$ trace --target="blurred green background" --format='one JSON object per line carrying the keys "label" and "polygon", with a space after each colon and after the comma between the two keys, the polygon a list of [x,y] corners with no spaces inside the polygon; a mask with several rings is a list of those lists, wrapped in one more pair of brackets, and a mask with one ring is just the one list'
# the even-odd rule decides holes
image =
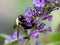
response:
{"label": "blurred green background", "polygon": [[[12,28],[15,22],[15,20],[19,14],[20,15],[20,14],[24,14],[24,10],[26,7],[32,7],[32,0],[0,0],[0,33],[11,34],[13,33],[14,29]],[[60,45],[60,32],[59,31],[60,31],[60,27],[59,24],[60,24],[60,9],[59,10],[56,10],[51,12],[52,15],[53,15],[53,20],[51,22],[48,22],[47,20],[43,22],[46,22],[46,24],[49,26],[51,25],[52,26],[52,32],[46,35],[44,35],[45,37],[49,37],[50,42],[53,42],[53,43],[47,45]],[[41,40],[42,38],[41,37],[43,37],[43,34],[41,34],[39,39]],[[59,44],[54,44],[58,42]],[[49,37],[50,35],[51,37]],[[1,40],[1,38],[0,39]],[[41,42],[42,43],[42,41]],[[3,35],[4,36],[4,35]],[[57,42],[56,42],[57,41]],[[59,41],[59,42],[58,41]],[[54,43],[55,42],[55,43]],[[42,44],[43,45],[43,44]]]}

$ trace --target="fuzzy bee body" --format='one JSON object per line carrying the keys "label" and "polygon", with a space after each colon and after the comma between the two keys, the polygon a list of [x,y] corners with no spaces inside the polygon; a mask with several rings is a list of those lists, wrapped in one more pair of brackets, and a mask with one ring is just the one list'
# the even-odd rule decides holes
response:
{"label": "fuzzy bee body", "polygon": [[[25,29],[30,29],[34,27],[34,25],[36,24],[32,23],[34,21],[31,21],[32,25],[33,26],[27,26],[27,22],[24,17],[25,16],[20,15],[16,18],[16,22],[14,26],[12,27],[15,28],[17,27],[17,38],[19,38],[19,30],[22,29],[20,30],[26,33],[27,33],[27,30]],[[25,37],[24,36],[24,38],[25,38]]]}
{"label": "fuzzy bee body", "polygon": [[21,15],[20,14],[16,20],[16,25],[20,25],[25,29],[29,29],[33,27],[34,27],[35,24],[33,22],[32,24],[32,20],[31,22],[32,26],[28,27],[30,26],[27,26],[27,21],[23,19],[26,19]]}

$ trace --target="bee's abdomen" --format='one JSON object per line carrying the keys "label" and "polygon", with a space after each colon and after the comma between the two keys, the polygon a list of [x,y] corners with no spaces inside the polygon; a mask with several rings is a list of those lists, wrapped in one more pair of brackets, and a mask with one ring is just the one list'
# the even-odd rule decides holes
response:
{"label": "bee's abdomen", "polygon": [[[29,26],[27,22],[23,22],[25,23],[21,24],[24,29],[29,29],[34,27],[35,23],[31,23],[29,24]],[[30,25],[31,24],[31,27]]]}

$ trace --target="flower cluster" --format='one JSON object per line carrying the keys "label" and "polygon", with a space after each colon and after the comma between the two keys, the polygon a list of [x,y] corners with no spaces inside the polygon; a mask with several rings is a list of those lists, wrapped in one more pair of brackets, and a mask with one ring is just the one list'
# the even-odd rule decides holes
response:
{"label": "flower cluster", "polygon": [[13,35],[12,35],[7,39],[4,40],[4,43],[7,43],[16,39],[17,39],[17,31],[15,31]]}
{"label": "flower cluster", "polygon": [[[33,0],[33,9],[30,7],[26,8],[25,11],[24,17],[26,17],[25,20],[29,23],[31,24],[29,25],[28,26],[32,25],[32,23],[35,23],[35,26],[33,27],[34,29],[29,36],[31,37],[29,38],[36,38],[40,35],[38,34],[42,32],[45,33],[46,34],[49,30],[51,33],[52,29],[50,26],[47,28],[45,28],[45,25],[47,25],[43,22],[41,21],[44,20],[48,19],[48,21],[52,21],[52,17],[51,13],[50,15],[51,11],[58,9],[59,6],[57,2],[56,4],[56,0]],[[33,22],[31,23],[31,20],[33,20]]]}
{"label": "flower cluster", "polygon": [[37,7],[43,7],[47,4],[45,4],[45,0],[33,0],[33,4]]}
{"label": "flower cluster", "polygon": [[[52,11],[59,8],[56,8],[60,6],[57,4],[60,4],[55,2],[57,1],[53,0],[33,0],[33,9],[30,7],[26,8],[25,11],[24,17],[24,21],[26,21],[24,24],[29,27],[31,27],[35,29],[31,32],[30,32],[29,36],[26,37],[33,38],[38,38],[39,37],[39,33],[43,32],[44,33],[46,34],[49,30],[51,33],[52,29],[50,26],[46,28],[45,27],[46,24],[43,22],[41,21],[44,20],[48,19],[48,21],[52,21],[52,15],[50,14],[51,12]],[[5,40],[5,43],[17,38],[17,34],[12,35],[14,36],[10,36],[10,38]],[[34,27],[33,25],[34,23]],[[22,21],[23,21],[23,20],[22,19]],[[24,25],[23,24],[23,26],[24,26]],[[36,45],[37,45],[37,44],[36,43]]]}

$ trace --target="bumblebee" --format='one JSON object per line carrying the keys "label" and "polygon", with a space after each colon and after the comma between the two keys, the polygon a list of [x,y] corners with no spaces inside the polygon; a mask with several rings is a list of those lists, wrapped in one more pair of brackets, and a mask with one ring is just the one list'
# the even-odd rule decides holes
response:
{"label": "bumblebee", "polygon": [[[22,31],[26,33],[27,33],[27,30],[25,29],[32,29],[30,28],[34,27],[35,24],[33,22],[32,24],[33,20],[31,20],[31,21],[32,26],[27,26],[27,21],[26,21],[24,16],[23,15],[19,15],[16,19],[16,22],[13,27],[15,29],[17,26],[17,38],[19,38],[19,33],[20,27]],[[23,37],[26,38],[28,37]]]}

